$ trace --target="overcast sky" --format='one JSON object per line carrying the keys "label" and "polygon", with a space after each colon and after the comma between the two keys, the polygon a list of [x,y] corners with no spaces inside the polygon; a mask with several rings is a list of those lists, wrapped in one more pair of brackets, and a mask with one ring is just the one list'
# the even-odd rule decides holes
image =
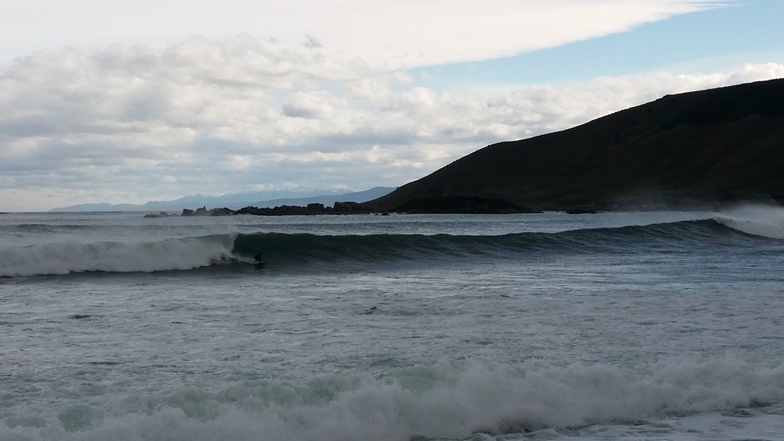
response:
{"label": "overcast sky", "polygon": [[524,138],[565,128],[669,94],[784,76],[784,0],[741,1],[637,0],[335,0],[268,0],[261,2],[242,0],[3,0],[0,6],[0,211],[36,211],[89,202],[141,203],[196,194],[215,195],[274,189],[344,189],[348,191],[403,185],[491,143]]}

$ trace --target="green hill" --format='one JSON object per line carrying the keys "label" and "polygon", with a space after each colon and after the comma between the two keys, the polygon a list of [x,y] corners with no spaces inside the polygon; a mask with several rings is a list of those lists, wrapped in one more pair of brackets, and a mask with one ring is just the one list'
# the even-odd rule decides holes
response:
{"label": "green hill", "polygon": [[477,200],[485,200],[497,205],[506,203],[539,210],[563,210],[584,205],[604,209],[702,205],[743,200],[784,200],[784,78],[709,90],[666,96],[653,102],[615,113],[570,129],[523,140],[490,145],[456,161],[373,202],[377,206],[396,207],[415,206],[420,211],[450,211],[449,206],[464,201],[471,206],[477,206]]}

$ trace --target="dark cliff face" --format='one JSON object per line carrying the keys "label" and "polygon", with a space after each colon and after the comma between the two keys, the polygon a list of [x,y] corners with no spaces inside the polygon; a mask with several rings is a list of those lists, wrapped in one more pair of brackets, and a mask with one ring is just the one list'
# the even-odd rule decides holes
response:
{"label": "dark cliff face", "polygon": [[373,203],[399,206],[415,199],[450,197],[475,197],[508,201],[516,205],[538,209],[567,209],[574,206],[587,205],[603,208],[643,206],[651,202],[663,205],[682,205],[697,201],[707,203],[763,198],[784,200],[784,78],[696,92],[666,96],[653,102],[609,115],[571,129],[524,140],[494,144],[465,157],[421,179],[406,185]]}

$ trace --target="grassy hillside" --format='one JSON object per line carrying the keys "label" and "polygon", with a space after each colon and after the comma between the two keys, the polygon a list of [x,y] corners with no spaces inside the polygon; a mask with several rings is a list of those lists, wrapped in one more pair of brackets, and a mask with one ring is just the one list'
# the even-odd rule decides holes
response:
{"label": "grassy hillside", "polygon": [[666,96],[656,101],[609,115],[574,128],[528,139],[491,145],[460,159],[428,176],[406,185],[372,203],[391,206],[402,206],[413,201],[436,201],[441,198],[479,198],[507,201],[518,206],[539,209],[563,209],[590,204],[600,209],[721,202],[752,199],[784,199],[784,78],[690,93]]}

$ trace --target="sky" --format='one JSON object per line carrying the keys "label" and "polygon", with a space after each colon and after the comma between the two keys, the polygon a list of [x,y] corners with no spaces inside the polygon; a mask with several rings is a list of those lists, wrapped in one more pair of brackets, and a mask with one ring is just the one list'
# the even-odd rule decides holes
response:
{"label": "sky", "polygon": [[276,190],[358,191],[378,186],[396,187],[420,178],[476,150],[496,142],[526,138],[563,129],[670,94],[784,77],[784,0],[739,1],[651,0],[344,0],[219,0],[4,0],[0,6],[0,211],[38,211],[84,203],[141,203],[198,194],[211,195]]}

